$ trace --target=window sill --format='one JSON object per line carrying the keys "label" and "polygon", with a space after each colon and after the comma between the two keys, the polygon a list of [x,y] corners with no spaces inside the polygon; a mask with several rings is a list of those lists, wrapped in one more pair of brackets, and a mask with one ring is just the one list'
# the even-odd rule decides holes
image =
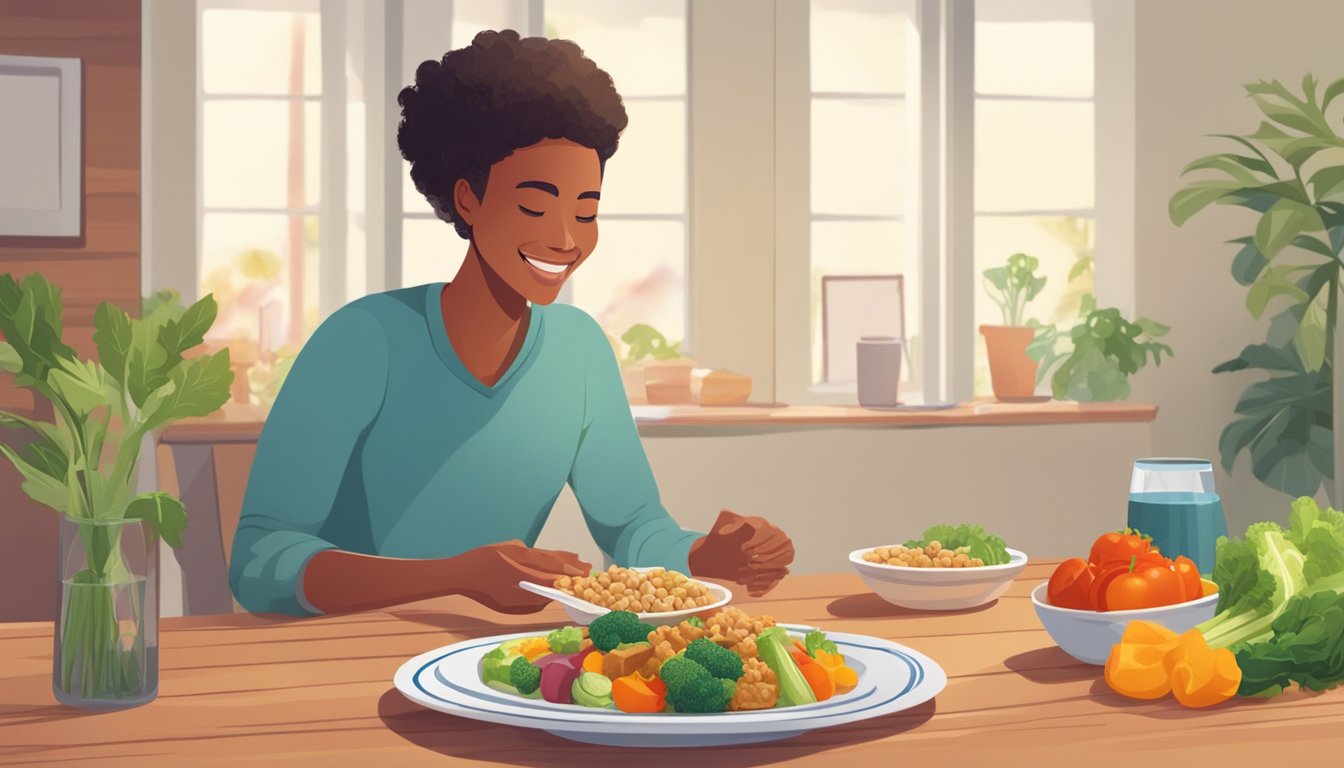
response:
{"label": "window sill", "polygon": [[1146,423],[1155,420],[1158,409],[1156,405],[1129,403],[1079,403],[1054,401],[1034,403],[1001,403],[994,401],[979,401],[943,410],[874,410],[851,406],[798,406],[776,405],[712,406],[683,405],[671,406],[633,405],[636,422],[640,427],[741,425],[748,426],[876,426],[899,427],[1019,425],[1079,424],[1084,423]]}
{"label": "window sill", "polygon": [[[880,411],[851,406],[792,406],[782,405],[706,406],[690,405],[660,406],[638,405],[632,407],[637,425],[642,428],[742,426],[752,427],[839,426],[872,427],[997,426],[1102,423],[1146,423],[1155,420],[1158,408],[1154,405],[1127,403],[1095,403],[1051,402],[1018,404],[983,401],[938,411]],[[166,429],[159,440],[166,444],[203,444],[256,442],[266,419],[262,410],[252,406],[231,403],[209,417],[186,419]]]}

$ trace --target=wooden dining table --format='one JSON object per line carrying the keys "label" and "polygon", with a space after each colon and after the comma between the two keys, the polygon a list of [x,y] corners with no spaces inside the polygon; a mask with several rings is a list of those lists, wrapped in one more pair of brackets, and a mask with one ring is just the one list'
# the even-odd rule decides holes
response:
{"label": "wooden dining table", "polygon": [[1315,694],[1290,692],[1273,699],[1239,699],[1205,710],[1186,709],[1171,698],[1137,702],[1112,693],[1102,678],[1102,669],[1075,661],[1056,647],[1037,620],[1028,594],[1049,576],[1054,562],[1029,563],[1004,596],[988,606],[952,612],[921,612],[894,607],[869,592],[854,573],[790,576],[763,598],[737,597],[735,605],[779,620],[891,639],[931,656],[947,673],[947,686],[934,700],[899,713],[811,732],[784,741],[708,749],[617,749],[570,742],[538,730],[485,723],[425,710],[405,699],[392,684],[394,672],[410,657],[460,640],[558,626],[567,619],[556,605],[526,616],[501,616],[461,598],[449,597],[359,614],[301,618],[239,614],[164,619],[160,636],[160,682],[157,700],[137,708],[100,714],[59,706],[51,693],[52,625],[47,622],[0,626],[0,765],[241,765],[401,766],[470,763],[534,766],[700,767],[805,764],[860,766],[1133,766],[1138,765],[1247,766],[1292,760],[1303,765],[1337,765],[1344,745],[1344,688]]}

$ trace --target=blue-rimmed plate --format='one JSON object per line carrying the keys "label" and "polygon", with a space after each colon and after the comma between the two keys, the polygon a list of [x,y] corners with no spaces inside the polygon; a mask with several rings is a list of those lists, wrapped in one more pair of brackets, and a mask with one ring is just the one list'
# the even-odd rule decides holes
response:
{"label": "blue-rimmed plate", "polygon": [[[930,700],[946,686],[946,674],[934,661],[914,650],[894,642],[866,636],[841,633],[827,633],[860,676],[857,688],[814,705],[716,714],[637,714],[553,703],[506,694],[482,684],[479,674],[481,658],[505,640],[536,635],[532,632],[481,638],[442,647],[410,659],[396,672],[395,685],[405,697],[427,708],[481,721],[539,729],[570,740],[603,745],[647,747],[695,747],[751,743],[787,739],[815,729],[847,724],[908,709]],[[805,629],[784,625],[792,631]]]}

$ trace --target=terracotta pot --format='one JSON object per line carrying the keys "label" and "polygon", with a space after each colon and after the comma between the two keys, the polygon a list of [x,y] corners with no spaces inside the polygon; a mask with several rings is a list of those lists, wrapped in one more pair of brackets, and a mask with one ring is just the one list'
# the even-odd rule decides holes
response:
{"label": "terracotta pot", "polygon": [[694,398],[691,386],[694,361],[683,358],[668,360],[655,360],[643,365],[646,397],[649,404],[663,405],[684,404],[694,404]]}
{"label": "terracotta pot", "polygon": [[979,330],[986,342],[993,392],[999,400],[1020,400],[1034,398],[1038,368],[1038,362],[1030,358],[1025,350],[1035,337],[1036,329],[1020,326],[1002,326],[982,325]]}

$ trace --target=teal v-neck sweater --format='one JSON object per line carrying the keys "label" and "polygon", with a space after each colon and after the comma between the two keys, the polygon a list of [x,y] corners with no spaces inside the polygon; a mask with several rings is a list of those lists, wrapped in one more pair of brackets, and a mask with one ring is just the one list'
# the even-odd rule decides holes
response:
{"label": "teal v-neck sweater", "polygon": [[533,306],[523,346],[505,374],[493,387],[479,382],[456,355],[444,328],[439,300],[442,282],[366,296],[333,313],[303,346],[266,422],[257,449],[232,550],[229,579],[237,600],[249,611],[302,615],[314,612],[300,594],[300,577],[309,558],[327,548],[399,558],[441,558],[512,538],[533,545],[566,481],[571,485],[594,541],[617,565],[660,565],[686,572],[690,545],[700,534],[680,529],[664,508],[632,418],[613,351],[599,325],[582,311],[569,305]]}

